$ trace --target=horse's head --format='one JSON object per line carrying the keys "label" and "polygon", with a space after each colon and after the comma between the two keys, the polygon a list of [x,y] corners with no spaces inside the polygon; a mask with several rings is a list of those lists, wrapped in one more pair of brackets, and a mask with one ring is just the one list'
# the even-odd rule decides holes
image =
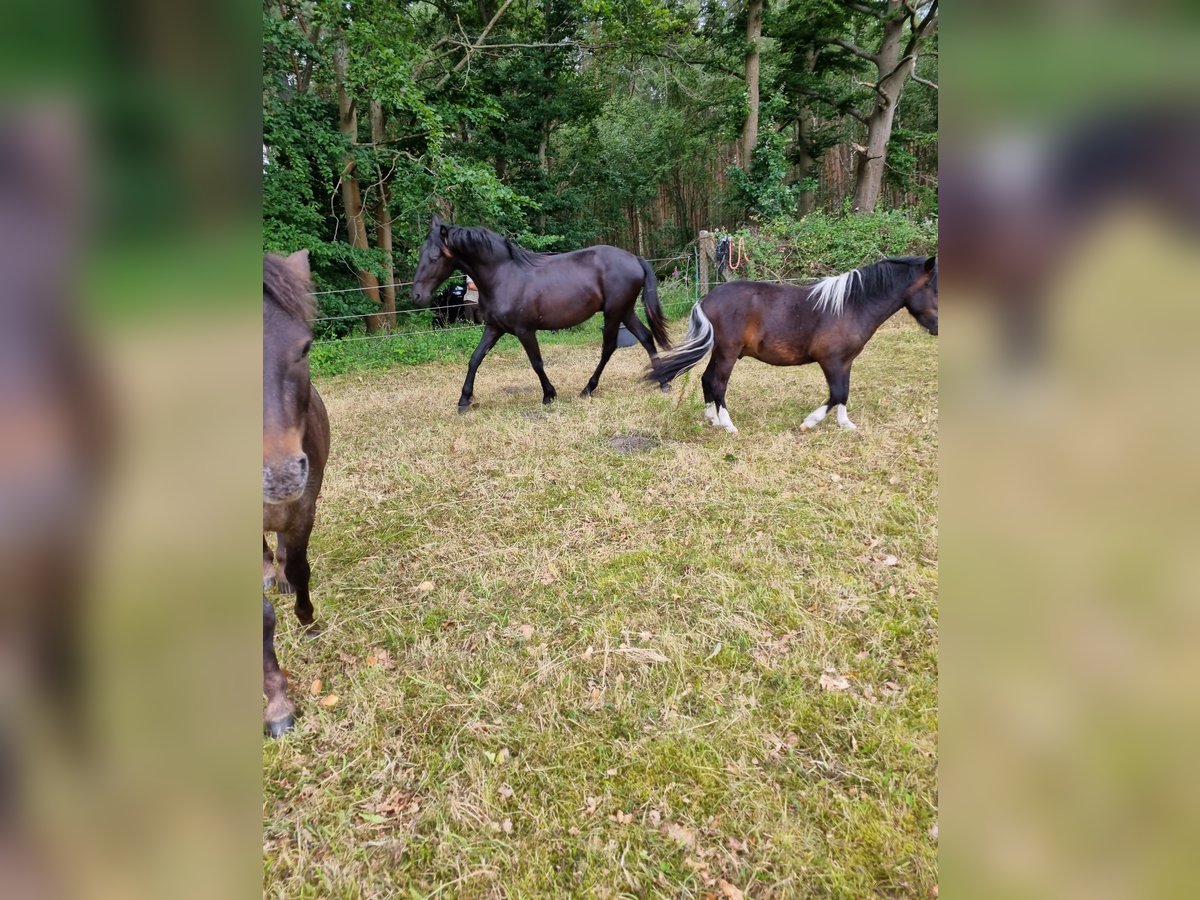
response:
{"label": "horse's head", "polygon": [[938,333],[938,277],[937,256],[929,256],[925,262],[923,270],[916,280],[906,290],[904,296],[904,306],[923,328],[936,337]]}
{"label": "horse's head", "polygon": [[304,432],[311,392],[309,354],[312,343],[311,326],[313,307],[308,289],[310,273],[307,249],[285,258],[269,255],[264,258],[263,352],[263,500],[268,503],[283,503],[295,500],[303,493],[308,481],[309,461],[303,449]]}
{"label": "horse's head", "polygon": [[449,244],[449,227],[442,223],[438,215],[434,215],[429,233],[420,250],[418,266],[414,279],[412,294],[414,301],[423,306],[428,305],[437,289],[455,269],[457,264],[453,251]]}

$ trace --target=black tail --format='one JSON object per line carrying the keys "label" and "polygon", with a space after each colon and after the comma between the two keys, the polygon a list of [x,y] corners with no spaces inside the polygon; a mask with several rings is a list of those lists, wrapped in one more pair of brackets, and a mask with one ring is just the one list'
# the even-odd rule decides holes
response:
{"label": "black tail", "polygon": [[647,380],[665,385],[684,372],[692,368],[710,352],[714,344],[715,334],[712,324],[702,309],[701,304],[697,303],[692,309],[688,331],[683,342],[676,348],[667,353],[659,355],[652,363],[652,370],[645,376]]}
{"label": "black tail", "polygon": [[643,300],[650,329],[655,340],[660,348],[668,350],[671,346],[670,339],[666,324],[658,298],[657,281],[655,274],[646,259],[638,257],[644,273]]}

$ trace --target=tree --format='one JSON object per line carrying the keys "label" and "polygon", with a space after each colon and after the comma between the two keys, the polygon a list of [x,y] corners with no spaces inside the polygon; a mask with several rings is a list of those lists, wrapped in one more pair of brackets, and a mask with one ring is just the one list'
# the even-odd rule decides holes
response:
{"label": "tree", "polygon": [[760,45],[762,37],[763,13],[763,0],[749,0],[747,9],[745,75],[748,104],[747,116],[743,127],[741,143],[741,159],[743,170],[750,172],[754,152],[758,139],[760,104]]}
{"label": "tree", "polygon": [[[902,91],[908,81],[934,86],[938,59],[923,49],[936,27],[936,2],[893,0],[465,0],[264,0],[263,141],[264,248],[280,253],[309,248],[315,278],[324,314],[344,317],[318,325],[323,334],[389,327],[404,297],[389,286],[409,279],[433,211],[464,224],[483,224],[536,249],[565,250],[603,241],[657,256],[680,252],[701,229],[794,215],[797,207],[839,209],[854,190],[864,210],[898,195],[907,204],[919,189],[932,207],[937,110],[929,90]],[[864,142],[856,160],[849,142]]]}
{"label": "tree", "polygon": [[[853,207],[858,212],[873,212],[876,206],[884,176],[888,147],[900,98],[907,81],[914,76],[918,59],[917,51],[923,41],[936,29],[938,18],[937,0],[928,4],[922,17],[917,7],[906,0],[886,0],[885,6],[865,7],[851,0],[845,4],[850,8],[876,18],[880,34],[876,50],[872,53],[847,40],[835,39],[833,43],[872,65],[876,78],[869,86],[874,93],[873,103],[866,119],[867,136],[865,145],[855,146],[858,159]],[[921,80],[932,87],[932,82]]]}

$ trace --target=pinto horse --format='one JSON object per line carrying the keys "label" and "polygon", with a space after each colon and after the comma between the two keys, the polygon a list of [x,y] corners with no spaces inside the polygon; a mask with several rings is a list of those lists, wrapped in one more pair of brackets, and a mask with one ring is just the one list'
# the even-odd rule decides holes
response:
{"label": "pinto horse", "polygon": [[[669,348],[669,337],[658,298],[656,277],[645,259],[615,247],[600,245],[560,254],[533,253],[485,228],[457,226],[442,222],[435,214],[428,237],[421,248],[412,294],[417,303],[428,304],[438,286],[457,268],[462,268],[479,287],[479,309],[486,328],[472,356],[457,408],[464,414],[472,404],[475,376],[481,361],[504,333],[514,334],[523,346],[543,389],[543,403],[549,404],[558,394],[546,375],[535,332],[546,329],[555,330],[576,326],[601,311],[604,315],[601,361],[580,395],[589,397],[596,389],[603,370],[615,350],[621,323],[632,332],[653,360],[657,354],[656,344]],[[650,330],[637,317],[635,304],[641,290]]]}
{"label": "pinto horse", "polygon": [[[314,308],[309,289],[310,275],[307,250],[285,258],[268,254],[264,259],[263,296],[263,532],[276,531],[277,545],[274,555],[263,538],[263,591],[278,583],[282,593],[296,593],[295,612],[300,622],[315,634],[313,609],[309,592],[310,570],[306,552],[331,442],[326,408],[310,380],[309,353],[312,343],[311,324]],[[264,637],[263,642],[264,693],[267,697],[266,728],[272,737],[280,736],[293,726],[295,709],[287,694],[287,681],[274,651],[275,611],[264,593],[263,604]]]}
{"label": "pinto horse", "polygon": [[711,351],[712,357],[701,379],[709,424],[736,433],[725,402],[727,383],[736,361],[745,355],[779,367],[818,362],[829,385],[829,399],[805,418],[800,430],[812,429],[834,407],[841,427],[855,429],[846,412],[852,363],[881,324],[904,307],[934,336],[938,330],[937,257],[905,257],[889,259],[808,285],[794,286],[764,282],[734,281],[717,286],[693,309],[686,339],[674,351],[658,356],[646,378],[664,385],[694,366]]}

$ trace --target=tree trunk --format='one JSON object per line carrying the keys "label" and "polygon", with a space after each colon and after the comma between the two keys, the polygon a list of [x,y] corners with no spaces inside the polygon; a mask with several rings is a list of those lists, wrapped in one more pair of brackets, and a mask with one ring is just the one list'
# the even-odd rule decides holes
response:
{"label": "tree trunk", "polygon": [[[916,49],[922,39],[936,28],[938,15],[936,1],[930,8],[920,25],[901,0],[889,0],[888,17],[881,22],[883,32],[878,52],[872,57],[879,77],[874,85],[875,101],[867,120],[867,139],[865,147],[856,147],[857,158],[854,211],[867,213],[873,212],[880,196],[886,164],[886,157],[897,106],[905,84],[915,70],[917,58]],[[906,45],[904,40],[906,27],[911,22],[912,28]]]}
{"label": "tree trunk", "polygon": [[[539,168],[543,179],[543,183],[548,183],[548,161],[547,157],[550,123],[546,123],[543,128],[542,136],[539,145],[538,152]],[[539,233],[543,235],[546,233],[546,215],[543,206],[538,215]]]}
{"label": "tree trunk", "polygon": [[[363,204],[353,156],[347,153],[341,179],[341,193],[351,246],[361,250],[368,250],[369,246],[363,214]],[[335,51],[334,57],[339,109],[339,131],[348,138],[351,145],[357,143],[357,110],[345,84],[347,52],[343,46]],[[357,274],[360,287],[376,306],[381,305],[378,278],[369,271],[359,270]],[[382,325],[380,315],[370,315],[366,321],[368,332],[378,331]]]}
{"label": "tree trunk", "polygon": [[[377,186],[373,213],[376,223],[377,248],[384,254],[384,284],[380,287],[383,315],[379,317],[382,324],[389,328],[394,328],[396,324],[396,298],[392,223],[389,199],[389,188],[390,174],[381,171]],[[369,105],[372,142],[378,147],[386,140],[382,108],[380,102],[372,100]]]}
{"label": "tree trunk", "polygon": [[[803,104],[799,115],[796,121],[796,145],[797,157],[794,173],[796,181],[801,182],[810,177],[817,159],[812,151],[808,129],[810,122],[810,115],[807,104]],[[799,194],[798,203],[798,211],[802,216],[812,211],[815,205],[815,192],[811,190],[805,190]]]}
{"label": "tree trunk", "polygon": [[741,143],[741,161],[743,170],[749,173],[758,136],[760,101],[759,83],[760,77],[760,45],[762,29],[763,0],[749,0],[746,31],[747,51],[745,63],[746,82],[748,97],[748,112],[743,128]]}

